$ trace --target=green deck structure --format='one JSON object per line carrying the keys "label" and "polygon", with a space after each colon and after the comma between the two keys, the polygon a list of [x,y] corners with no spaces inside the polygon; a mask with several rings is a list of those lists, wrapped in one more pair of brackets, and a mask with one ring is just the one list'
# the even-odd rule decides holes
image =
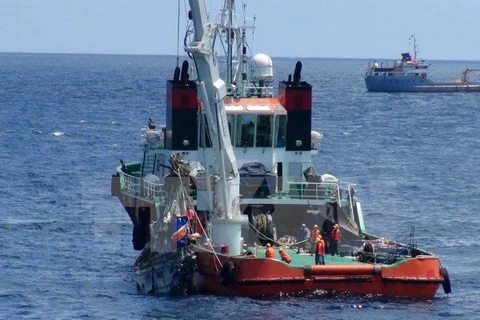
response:
{"label": "green deck structure", "polygon": [[[302,267],[308,265],[315,265],[315,255],[310,255],[310,253],[303,253],[297,254],[295,249],[288,248],[284,248],[284,249],[292,259],[291,263],[289,265],[293,267]],[[337,256],[339,255],[332,256],[329,254],[325,254],[325,264],[340,265],[346,265],[363,264],[350,256]],[[250,247],[248,248],[256,257],[261,258],[265,257],[265,247]],[[275,251],[275,255],[276,259],[281,260],[281,258],[277,247],[274,247]]]}

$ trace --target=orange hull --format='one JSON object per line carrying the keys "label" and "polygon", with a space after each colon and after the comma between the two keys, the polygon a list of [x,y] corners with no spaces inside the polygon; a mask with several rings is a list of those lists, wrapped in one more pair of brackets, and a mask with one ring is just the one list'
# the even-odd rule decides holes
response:
{"label": "orange hull", "polygon": [[[445,281],[440,271],[441,267],[438,258],[431,256],[419,256],[394,265],[375,265],[371,264],[353,265],[317,265],[301,267],[292,267],[278,260],[243,256],[214,255],[210,252],[201,250],[197,252],[197,270],[195,276],[194,283],[203,293],[249,297],[254,298],[276,296],[280,293],[289,294],[298,294],[307,293],[317,290],[341,293],[382,295],[386,296],[425,299],[434,297],[439,287]],[[226,280],[224,267],[229,261],[234,263],[229,265],[232,269]]]}

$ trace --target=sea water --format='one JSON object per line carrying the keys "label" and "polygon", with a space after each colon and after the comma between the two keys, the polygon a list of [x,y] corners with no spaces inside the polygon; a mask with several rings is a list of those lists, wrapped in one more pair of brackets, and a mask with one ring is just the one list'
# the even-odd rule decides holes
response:
{"label": "sea water", "polygon": [[[362,205],[367,231],[382,237],[405,241],[414,225],[417,245],[440,256],[442,264],[449,270],[453,292],[447,297],[441,287],[434,299],[419,301],[368,296],[332,295],[320,292],[301,298],[285,296],[275,300],[253,300],[245,298],[206,296],[176,298],[147,296],[138,293],[131,276],[131,266],[138,253],[133,250],[131,224],[118,199],[110,196],[110,179],[121,157],[127,161],[141,159],[140,132],[150,115],[159,125],[165,121],[165,82],[172,77],[177,58],[170,56],[0,54],[0,191],[1,195],[0,236],[0,318],[9,319],[349,319],[480,319],[479,294],[480,220],[477,215],[480,204],[480,93],[415,94],[409,93],[367,93],[363,78],[368,60],[303,59],[302,79],[313,85],[313,129],[322,133],[321,150],[315,161],[317,172],[331,174],[357,185],[357,196]],[[431,76],[435,80],[456,80],[465,68],[480,68],[480,62],[448,61],[432,61]],[[275,84],[292,73],[297,59],[289,58],[274,58]]]}

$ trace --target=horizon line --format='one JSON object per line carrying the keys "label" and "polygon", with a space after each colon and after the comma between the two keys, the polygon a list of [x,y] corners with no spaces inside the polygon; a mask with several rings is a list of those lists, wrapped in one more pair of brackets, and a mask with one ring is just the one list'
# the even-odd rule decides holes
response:
{"label": "horizon line", "polygon": [[[0,51],[0,54],[35,54],[42,55],[40,54],[49,55],[92,55],[115,56],[163,56],[176,57],[178,54],[169,54],[147,53],[85,53],[63,52],[48,52],[26,51],[25,52],[19,51]],[[342,60],[374,60],[395,61],[400,59],[390,58],[373,58],[351,57],[323,57],[301,56],[272,56],[268,55],[273,58],[286,59],[319,59]],[[430,61],[451,61],[480,62],[480,60],[468,59],[455,59],[437,58],[432,59],[423,59]],[[179,57],[188,57],[187,53],[182,55],[179,55]],[[220,57],[224,57],[223,55],[219,55]]]}

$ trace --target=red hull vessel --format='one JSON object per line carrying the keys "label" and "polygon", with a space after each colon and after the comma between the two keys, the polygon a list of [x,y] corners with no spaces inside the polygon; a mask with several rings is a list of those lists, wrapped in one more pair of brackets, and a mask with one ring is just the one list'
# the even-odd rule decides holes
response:
{"label": "red hull vessel", "polygon": [[194,278],[194,285],[205,293],[222,295],[241,296],[253,298],[274,297],[284,294],[305,294],[319,290],[331,292],[370,295],[378,295],[422,299],[433,298],[439,288],[445,281],[438,258],[430,256],[420,256],[392,265],[368,264],[344,265],[307,265],[302,267],[290,266],[279,260],[244,256],[234,257],[221,254],[217,254],[197,248],[195,252],[197,257],[197,269]]}

